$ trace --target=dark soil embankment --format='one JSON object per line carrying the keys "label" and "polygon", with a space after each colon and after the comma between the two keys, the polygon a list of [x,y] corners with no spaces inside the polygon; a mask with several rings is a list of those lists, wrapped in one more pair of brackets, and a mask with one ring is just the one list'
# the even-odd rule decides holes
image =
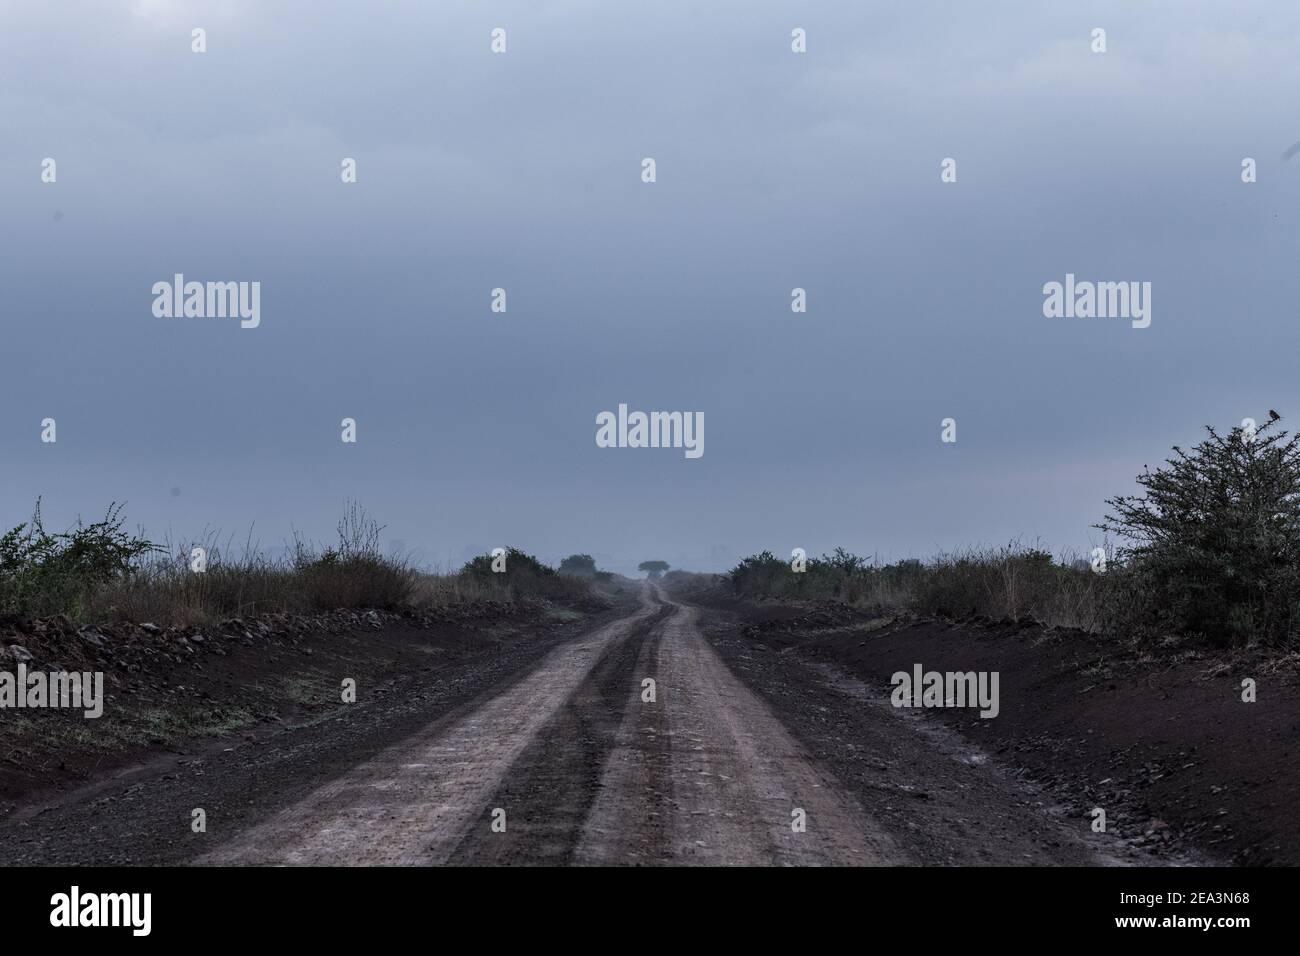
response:
{"label": "dark soil embankment", "polygon": [[[168,753],[193,755],[267,737],[284,730],[331,720],[347,708],[364,707],[378,694],[400,695],[403,682],[421,682],[459,662],[489,654],[506,659],[520,646],[522,663],[577,627],[588,627],[604,613],[582,614],[540,603],[477,602],[401,614],[366,611],[342,611],[308,616],[280,614],[226,621],[216,628],[160,628],[124,625],[77,628],[64,617],[39,620],[10,619],[0,624],[0,670],[16,675],[20,663],[29,671],[103,673],[103,716],[88,720],[80,709],[0,709],[0,820],[18,808]],[[356,682],[356,703],[343,702],[343,680]]]}
{"label": "dark soil embankment", "polygon": [[[925,718],[942,723],[990,755],[991,760],[1041,787],[1086,829],[1093,807],[1106,810],[1108,831],[1147,854],[1176,861],[1183,857],[1248,865],[1300,864],[1300,807],[1293,798],[1300,783],[1300,658],[1232,657],[1184,646],[1147,651],[1087,633],[1012,622],[889,621],[844,605],[792,608],[787,613],[717,597],[715,638],[732,645],[728,655],[734,661],[747,647],[756,659],[792,655],[830,674],[848,674],[888,699],[891,675],[921,664],[926,671],[997,671],[1000,676],[1000,713],[983,720],[974,709],[929,709]],[[1258,701],[1242,701],[1242,679],[1256,680]],[[829,715],[844,705],[826,696]],[[778,693],[770,701],[778,710],[784,705]]]}

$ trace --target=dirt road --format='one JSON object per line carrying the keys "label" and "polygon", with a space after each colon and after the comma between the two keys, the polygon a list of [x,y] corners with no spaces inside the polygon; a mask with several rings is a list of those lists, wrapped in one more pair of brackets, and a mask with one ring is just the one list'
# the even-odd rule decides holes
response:
{"label": "dirt road", "polygon": [[[865,688],[788,660],[763,660],[711,632],[703,612],[648,584],[629,613],[512,662],[467,661],[463,671],[415,686],[435,696],[444,684],[465,687],[460,700],[403,699],[403,720],[388,727],[382,707],[364,736],[350,717],[308,729],[306,744],[287,733],[241,755],[240,750],[107,789],[5,822],[5,858],[30,863],[53,853],[66,862],[189,862],[201,865],[680,864],[868,865],[926,863],[1108,863],[1077,821],[1063,821],[1023,785],[864,696]],[[186,824],[194,806],[208,807],[208,830],[194,835]],[[93,833],[69,847],[68,832]],[[918,771],[928,781],[923,791],[913,784]]]}
{"label": "dirt road", "polygon": [[528,861],[867,864],[898,860],[892,841],[873,827],[856,802],[823,778],[771,713],[734,678],[698,632],[693,609],[666,601],[656,589],[646,589],[639,611],[552,652],[523,680],[454,721],[441,722],[357,767],[196,862],[207,864],[440,864],[449,862]]}

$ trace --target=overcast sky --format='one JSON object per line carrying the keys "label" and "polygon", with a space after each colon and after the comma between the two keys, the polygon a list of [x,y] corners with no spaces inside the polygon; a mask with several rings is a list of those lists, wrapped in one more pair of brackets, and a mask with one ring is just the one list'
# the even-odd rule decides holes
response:
{"label": "overcast sky", "polygon": [[[0,2],[0,328],[0,519],[16,525],[42,495],[48,524],[59,528],[124,500],[129,524],[183,539],[211,527],[278,547],[293,530],[328,538],[346,497],[358,499],[389,528],[385,536],[438,564],[512,544],[551,560],[581,550],[622,571],[649,557],[694,569],[719,569],[756,550],[845,548],[890,559],[1019,537],[1059,549],[1092,547],[1106,497],[1133,489],[1133,476],[1212,423],[1225,428],[1273,408],[1299,421],[1300,160],[1280,157],[1300,136],[1300,6],[1292,2],[761,2],[307,2]],[[1043,285],[1069,273],[1083,280],[1152,282],[1152,323],[1043,316]],[[194,280],[261,282],[261,323],[153,316],[151,286],[178,273]],[[706,451],[597,448],[595,415],[618,407],[703,412]],[[791,288],[807,289],[808,313],[791,313]],[[1258,183],[1241,182],[1242,158],[1258,160]],[[507,289],[507,313],[488,310],[494,287]],[[357,419],[358,442],[340,441],[342,418]],[[357,159],[358,182],[341,182],[342,158]],[[939,181],[944,157],[957,160],[957,183]],[[957,442],[940,442],[943,418],[957,419]],[[190,52],[193,28],[206,29],[207,53]],[[791,52],[792,29],[807,31],[807,54]],[[57,443],[40,442],[44,418],[57,420]],[[656,159],[657,182],[641,182],[642,158]],[[57,182],[41,182],[43,158],[57,160]],[[494,27],[506,29],[507,52],[490,51]],[[1091,51],[1095,27],[1106,29],[1106,53]]]}

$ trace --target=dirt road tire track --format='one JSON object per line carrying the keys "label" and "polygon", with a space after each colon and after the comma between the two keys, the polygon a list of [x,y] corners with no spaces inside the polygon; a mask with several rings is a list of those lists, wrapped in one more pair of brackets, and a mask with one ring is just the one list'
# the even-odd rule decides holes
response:
{"label": "dirt road tire track", "polygon": [[562,865],[572,863],[584,825],[599,790],[601,779],[629,703],[638,694],[641,675],[646,674],[658,643],[661,622],[670,614],[670,607],[657,604],[655,613],[631,628],[606,649],[596,665],[515,761],[504,781],[488,801],[488,806],[507,810],[505,833],[490,830],[486,806],[480,825],[471,829],[447,861],[453,864],[483,865],[520,864]]}
{"label": "dirt road tire track", "polygon": [[[809,757],[764,704],[736,679],[698,631],[696,609],[662,598],[674,607],[654,650],[657,701],[653,704],[635,703],[629,710],[586,829],[577,860],[591,864],[657,863],[711,865],[863,865],[906,862],[891,838],[872,823],[860,805],[813,765]],[[802,812],[806,828],[796,831],[794,812]]]}

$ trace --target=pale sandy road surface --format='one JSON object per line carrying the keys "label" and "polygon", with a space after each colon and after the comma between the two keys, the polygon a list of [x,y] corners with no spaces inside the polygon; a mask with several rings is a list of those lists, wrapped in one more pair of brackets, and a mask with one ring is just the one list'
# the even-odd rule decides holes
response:
{"label": "pale sandy road surface", "polygon": [[627,708],[576,854],[579,862],[602,864],[646,862],[723,865],[801,864],[858,865],[907,862],[891,838],[876,827],[854,798],[821,772],[765,705],[736,679],[698,632],[695,609],[672,602],[672,611],[642,669],[655,680],[655,703],[637,694]]}

